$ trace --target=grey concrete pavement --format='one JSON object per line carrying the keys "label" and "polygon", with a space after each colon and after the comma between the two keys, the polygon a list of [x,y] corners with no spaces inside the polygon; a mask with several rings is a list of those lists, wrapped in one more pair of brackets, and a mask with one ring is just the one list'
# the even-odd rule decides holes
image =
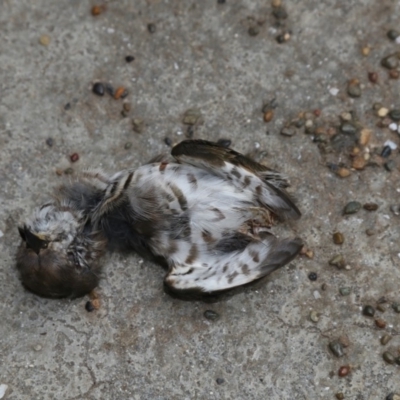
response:
{"label": "grey concrete pavement", "polygon": [[[388,158],[394,162],[391,173],[382,165],[389,160],[376,157],[388,139],[399,146],[399,134],[384,126],[371,107],[377,102],[390,109],[400,107],[400,80],[392,79],[380,64],[382,57],[400,50],[400,44],[386,38],[386,31],[400,26],[400,2],[391,0],[329,1],[308,0],[283,2],[289,17],[278,22],[269,1],[156,1],[110,1],[102,14],[91,16],[92,1],[4,0],[0,1],[0,287],[0,386],[0,398],[17,400],[86,399],[230,399],[309,400],[334,399],[341,392],[344,399],[383,400],[392,392],[400,393],[400,366],[383,361],[384,350],[400,357],[400,316],[390,305],[400,299],[400,219],[389,207],[400,203],[400,164],[398,147]],[[163,269],[134,255],[109,254],[100,288],[101,308],[89,314],[84,308],[87,298],[71,300],[47,300],[26,292],[20,285],[13,261],[19,241],[17,225],[67,177],[57,175],[71,167],[74,174],[90,165],[112,171],[140,165],[156,154],[170,149],[163,141],[167,137],[174,143],[184,139],[188,128],[182,122],[184,112],[194,108],[201,111],[203,123],[194,126],[194,137],[212,140],[228,137],[239,152],[255,152],[270,166],[288,174],[304,217],[298,222],[279,227],[281,236],[302,236],[314,257],[303,256],[271,275],[265,283],[215,304],[177,301],[162,292]],[[340,125],[339,114],[355,110],[361,126],[372,131],[371,139],[360,151],[373,154],[374,165],[356,171],[347,150],[327,152],[313,140],[319,133],[307,134],[299,127],[291,137],[280,135],[281,129],[299,114],[319,109],[322,115],[309,117],[328,137]],[[96,96],[90,89],[96,80],[129,90],[126,99]],[[360,312],[364,304],[374,305],[385,295],[386,312],[376,311],[376,316],[387,324],[382,329]],[[343,216],[342,209],[350,200],[378,203],[378,210]],[[270,123],[263,122],[262,104],[275,98],[277,105]],[[361,82],[361,98],[352,98],[346,93],[348,80],[356,78]],[[344,357],[335,357],[328,349],[329,342],[339,339],[345,344]],[[327,263],[335,254],[342,254],[349,268],[339,269]],[[342,179],[326,163],[343,164],[351,175]],[[346,241],[339,247],[331,240],[333,231],[342,231]],[[221,316],[216,322],[206,319],[202,314],[211,308]],[[276,36],[291,31],[290,40],[278,44]],[[366,73],[374,71],[380,76],[376,84],[370,82]],[[347,377],[338,377],[339,367],[351,366]],[[384,347],[379,340],[386,333],[394,338]],[[132,105],[125,118],[121,115],[124,101]],[[343,286],[352,288],[348,297],[338,293]],[[71,164],[69,155],[79,153],[79,161]],[[318,322],[310,321],[311,310],[317,312]],[[308,279],[309,272],[317,272],[317,281]],[[125,59],[129,54],[136,58],[128,64]],[[148,23],[156,27],[151,34]]]}

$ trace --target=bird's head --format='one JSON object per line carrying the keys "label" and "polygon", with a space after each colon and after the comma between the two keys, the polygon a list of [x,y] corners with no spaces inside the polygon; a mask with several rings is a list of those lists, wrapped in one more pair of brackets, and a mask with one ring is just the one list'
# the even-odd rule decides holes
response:
{"label": "bird's head", "polygon": [[101,234],[92,232],[90,224],[86,222],[84,216],[70,207],[50,203],[35,209],[31,217],[23,225],[18,228],[22,241],[17,254],[17,268],[20,272],[21,280],[26,288],[39,295],[47,297],[76,297],[84,295],[94,289],[98,284],[101,267],[100,260],[105,248],[105,242]]}
{"label": "bird's head", "polygon": [[82,216],[70,208],[66,207],[60,207],[50,203],[39,208],[35,209],[31,217],[22,227],[18,227],[19,232],[22,239],[26,243],[26,248],[31,250],[38,255],[42,251],[47,249],[56,250],[66,249],[71,243],[75,237],[79,228],[82,223]]}

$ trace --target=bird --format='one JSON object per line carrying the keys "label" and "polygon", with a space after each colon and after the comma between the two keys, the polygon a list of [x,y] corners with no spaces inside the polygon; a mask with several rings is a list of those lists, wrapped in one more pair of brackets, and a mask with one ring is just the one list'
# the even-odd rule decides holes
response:
{"label": "bird", "polygon": [[202,299],[224,293],[259,280],[294,259],[304,244],[299,237],[279,239],[273,234],[273,227],[281,221],[298,219],[302,214],[286,190],[289,184],[285,176],[223,145],[203,140],[185,140],[172,148],[171,154],[157,156],[137,169],[126,169],[113,174],[107,174],[100,170],[87,170],[76,180],[56,189],[54,201],[35,210],[32,217],[19,229],[22,241],[17,258],[17,264],[24,286],[38,294],[50,297],[78,296],[93,289],[101,272],[101,261],[105,251],[133,251],[165,267],[164,290],[170,295],[184,299]]}

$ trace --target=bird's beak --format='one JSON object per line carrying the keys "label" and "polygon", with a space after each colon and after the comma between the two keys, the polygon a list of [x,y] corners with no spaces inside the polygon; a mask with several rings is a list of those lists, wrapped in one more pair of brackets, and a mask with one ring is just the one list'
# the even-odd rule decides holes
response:
{"label": "bird's beak", "polygon": [[38,256],[39,253],[41,248],[43,248],[43,243],[44,245],[45,241],[39,237],[28,230],[26,226],[24,228],[25,239],[27,247],[32,249]]}

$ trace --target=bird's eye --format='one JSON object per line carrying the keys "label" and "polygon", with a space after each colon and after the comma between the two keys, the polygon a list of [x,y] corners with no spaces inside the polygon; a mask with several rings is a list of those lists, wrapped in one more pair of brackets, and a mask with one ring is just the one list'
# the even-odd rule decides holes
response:
{"label": "bird's eye", "polygon": [[48,242],[44,242],[42,246],[42,248],[46,249],[48,246]]}

